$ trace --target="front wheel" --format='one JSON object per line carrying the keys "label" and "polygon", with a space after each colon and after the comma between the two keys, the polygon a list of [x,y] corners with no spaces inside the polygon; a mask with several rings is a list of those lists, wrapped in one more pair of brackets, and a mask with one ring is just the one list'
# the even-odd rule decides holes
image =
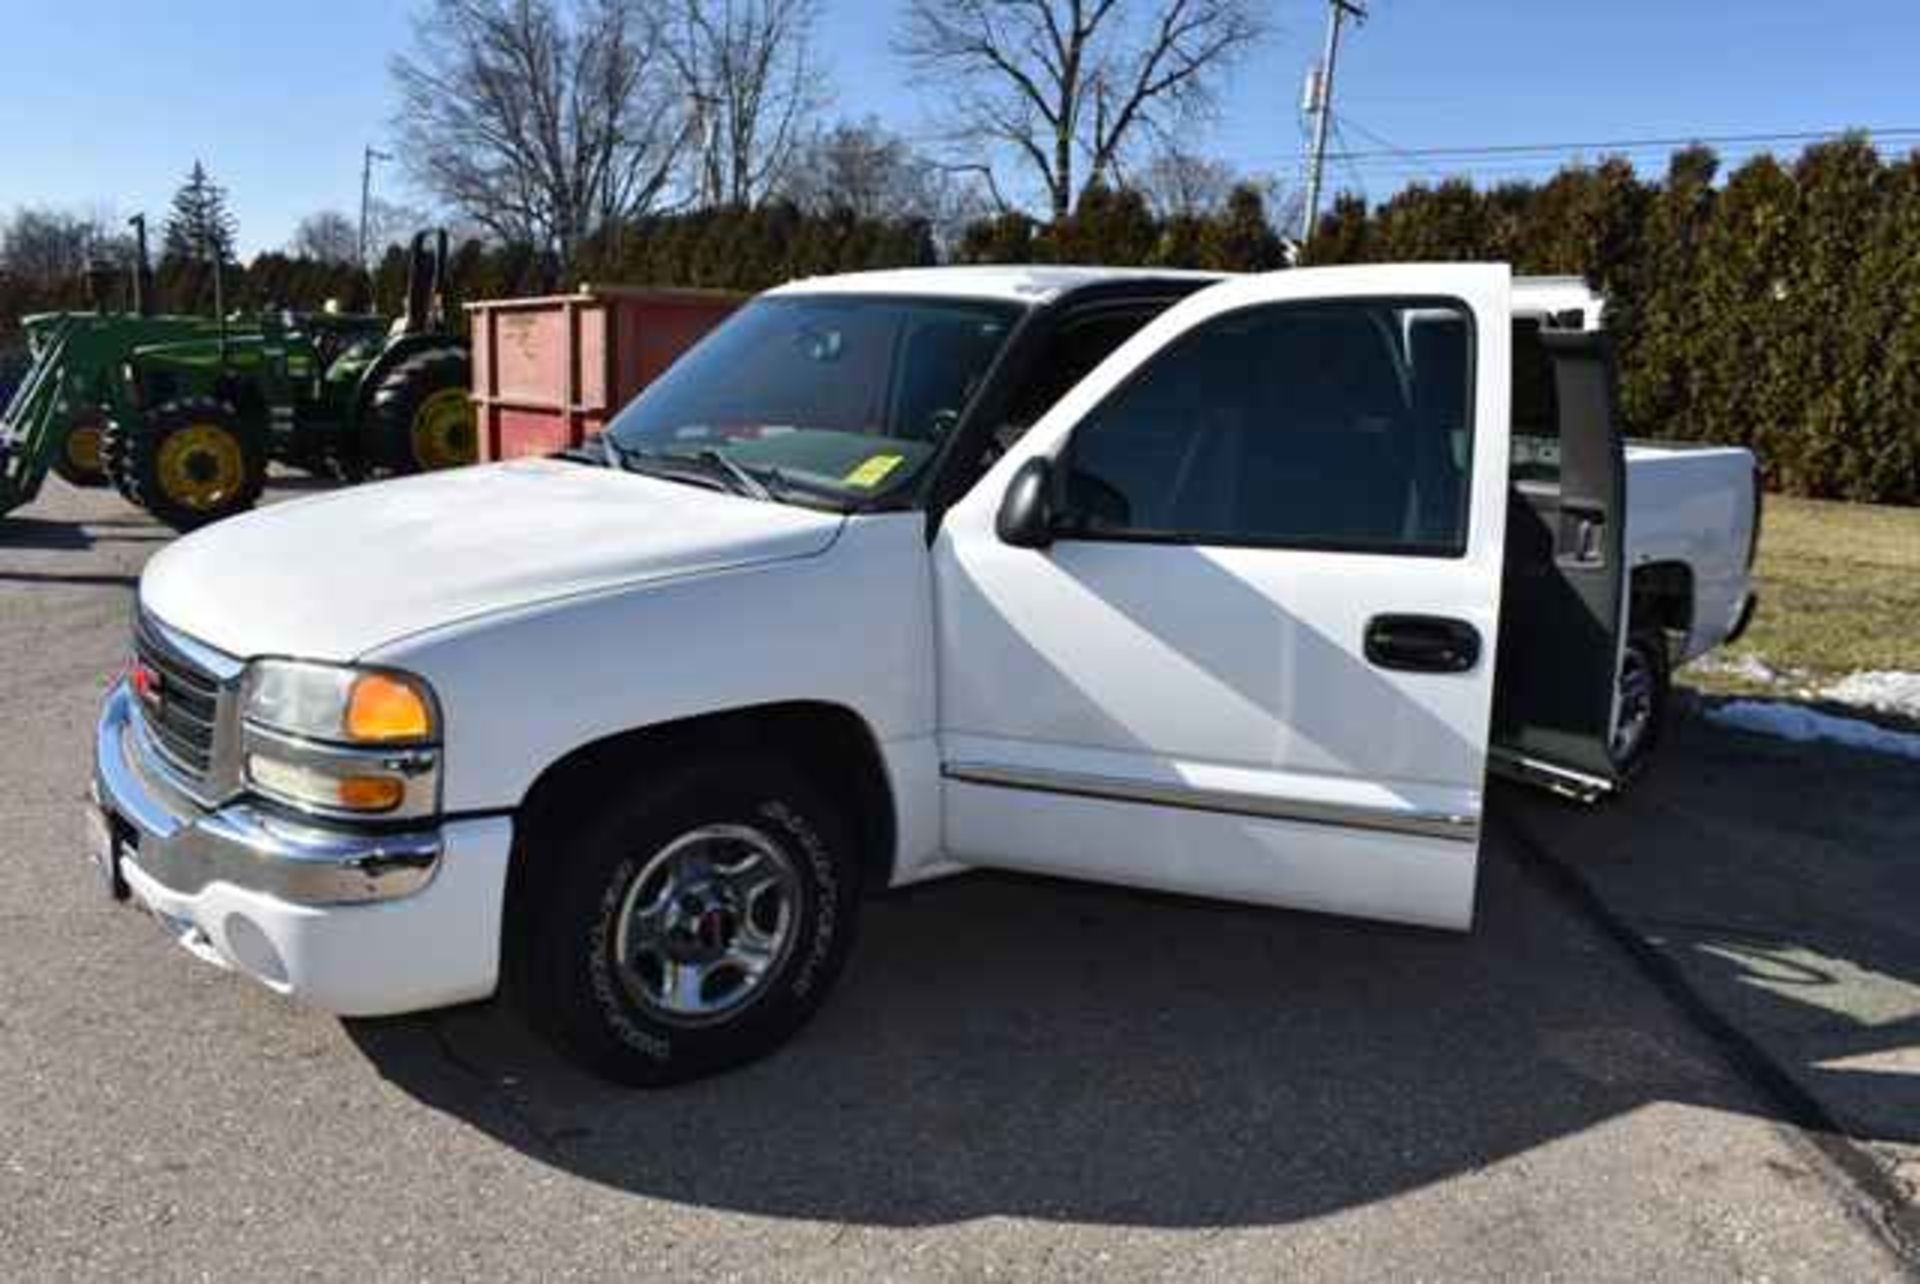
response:
{"label": "front wheel", "polygon": [[851,949],[858,910],[857,862],[840,818],[798,773],[779,761],[734,760],[721,765],[687,767],[634,794],[623,790],[576,831],[533,857],[549,870],[531,937],[527,997],[530,1013],[564,1051],[599,1075],[633,1086],[664,1086],[753,1061],[782,1045],[818,1009]]}
{"label": "front wheel", "polygon": [[178,398],[135,420],[109,422],[103,436],[102,451],[109,475],[123,495],[178,531],[191,530],[254,506],[264,488],[268,455],[262,434],[247,424],[230,405],[217,399],[199,396]]}

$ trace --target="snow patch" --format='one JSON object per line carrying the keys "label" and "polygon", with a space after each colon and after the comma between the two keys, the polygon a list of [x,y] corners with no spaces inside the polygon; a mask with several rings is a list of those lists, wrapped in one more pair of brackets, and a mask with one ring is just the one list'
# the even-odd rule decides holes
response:
{"label": "snow patch", "polygon": [[1856,672],[1818,691],[1820,698],[1832,701],[1920,719],[1920,673],[1893,670]]}
{"label": "snow patch", "polygon": [[1751,700],[1737,700],[1706,710],[1705,717],[1711,722],[1735,729],[1800,742],[1821,741],[1920,761],[1920,734],[1897,731],[1863,721],[1838,716],[1791,704]]}

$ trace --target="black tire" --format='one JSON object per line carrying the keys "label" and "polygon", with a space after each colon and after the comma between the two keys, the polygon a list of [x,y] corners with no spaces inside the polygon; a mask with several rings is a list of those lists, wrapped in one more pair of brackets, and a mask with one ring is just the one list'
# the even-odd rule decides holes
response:
{"label": "black tire", "polygon": [[52,471],[70,485],[86,488],[104,487],[110,483],[103,459],[104,418],[96,413],[74,417],[69,423],[51,465]]}
{"label": "black tire", "polygon": [[1609,748],[1622,785],[1645,773],[1662,738],[1670,702],[1671,681],[1665,637],[1658,629],[1631,633],[1625,649],[1619,680],[1619,721]]}
{"label": "black tire", "polygon": [[478,459],[471,404],[466,404],[464,428],[434,430],[428,422],[437,407],[436,396],[457,389],[464,396],[470,390],[471,364],[466,350],[453,346],[424,350],[403,359],[379,380],[369,399],[362,456],[398,475],[468,464]]}
{"label": "black tire", "polygon": [[[267,446],[263,434],[249,426],[228,403],[212,397],[192,396],[173,400],[137,420],[110,423],[103,434],[102,453],[109,477],[122,495],[174,529],[185,532],[253,507],[264,489],[267,466]],[[191,431],[197,436],[174,447],[185,456],[169,451],[169,442]],[[208,442],[207,450],[189,449],[192,440]]]}
{"label": "black tire", "polygon": [[103,464],[108,481],[122,498],[137,506],[141,504],[130,465],[129,431],[116,421],[109,421],[103,428],[101,447]]}
{"label": "black tire", "polygon": [[100,432],[100,462],[108,471],[108,484],[118,491],[120,497],[132,505],[138,505],[140,498],[132,483],[132,469],[129,465],[129,450],[127,446],[127,430],[114,420],[108,420],[108,424]]}
{"label": "black tire", "polygon": [[[842,820],[795,770],[774,759],[731,759],[670,772],[640,791],[625,791],[536,856],[546,870],[534,907],[521,998],[531,1018],[566,1054],[596,1074],[629,1086],[662,1087],[744,1064],[775,1051],[817,1011],[849,955],[857,925],[860,872]],[[719,908],[711,888],[752,869],[780,875],[780,885],[745,905]],[[668,1013],[662,993],[674,987],[667,968],[690,967],[706,976],[684,991],[696,1000],[734,1003],[718,1013]],[[781,943],[756,983],[727,961],[752,936],[756,947],[778,935]],[[676,857],[703,853],[706,873],[675,879]],[[628,941],[654,943],[616,952],[616,927],[629,922]],[[732,846],[728,837],[700,839],[718,830],[755,836]],[[647,918],[676,922],[674,930],[646,931]],[[697,957],[668,962],[675,947]],[[698,954],[725,949],[717,963]],[[738,864],[738,875],[714,872]]]}

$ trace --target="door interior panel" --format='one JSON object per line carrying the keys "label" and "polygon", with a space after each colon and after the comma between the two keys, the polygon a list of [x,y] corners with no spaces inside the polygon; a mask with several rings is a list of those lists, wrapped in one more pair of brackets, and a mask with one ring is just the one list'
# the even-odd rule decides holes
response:
{"label": "door interior panel", "polygon": [[1568,769],[1607,785],[1617,779],[1609,744],[1619,649],[1624,566],[1624,460],[1615,418],[1611,363],[1604,334],[1545,330],[1532,320],[1515,323],[1514,440],[1493,722],[1493,743],[1511,755]]}

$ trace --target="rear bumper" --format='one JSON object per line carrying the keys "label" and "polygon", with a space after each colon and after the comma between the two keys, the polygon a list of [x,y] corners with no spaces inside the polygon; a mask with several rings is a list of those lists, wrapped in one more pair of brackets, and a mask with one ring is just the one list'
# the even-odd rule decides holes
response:
{"label": "rear bumper", "polygon": [[159,772],[144,760],[125,685],[110,693],[97,726],[94,790],[98,806],[121,823],[120,873],[131,895],[153,913],[182,946],[208,961],[246,974],[279,993],[340,1015],[387,1015],[488,997],[497,986],[501,914],[512,822],[502,817],[457,821],[407,834],[371,834],[292,823],[243,803],[206,811],[167,787]]}

